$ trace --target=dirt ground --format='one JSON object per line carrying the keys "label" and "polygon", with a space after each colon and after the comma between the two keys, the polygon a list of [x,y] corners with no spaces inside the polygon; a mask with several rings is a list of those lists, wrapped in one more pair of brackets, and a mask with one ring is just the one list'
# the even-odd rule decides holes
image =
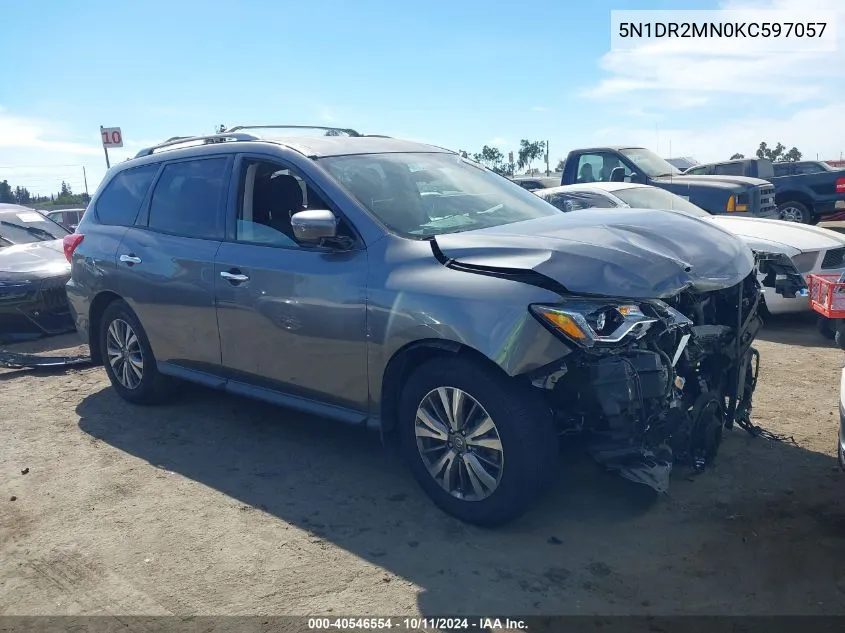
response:
{"label": "dirt ground", "polygon": [[[0,615],[89,614],[209,615],[226,614],[425,615],[502,613],[523,614],[766,614],[845,613],[845,475],[836,471],[837,391],[844,353],[818,335],[809,320],[790,318],[772,322],[761,335],[762,374],[755,401],[755,423],[795,438],[795,444],[752,438],[739,429],[728,433],[713,469],[693,478],[679,472],[668,495],[655,499],[643,489],[608,475],[574,451],[562,458],[557,486],[533,511],[516,523],[491,532],[466,526],[437,511],[418,489],[398,456],[372,434],[266,405],[188,386],[173,405],[143,409],[123,403],[112,391],[101,367],[55,373],[3,370],[0,385]],[[66,349],[77,342],[71,336],[25,345],[19,349]]]}

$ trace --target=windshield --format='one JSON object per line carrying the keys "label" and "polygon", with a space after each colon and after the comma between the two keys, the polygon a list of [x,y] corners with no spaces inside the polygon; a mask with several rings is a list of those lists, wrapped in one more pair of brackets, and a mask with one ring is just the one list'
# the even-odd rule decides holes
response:
{"label": "windshield", "polygon": [[11,244],[21,244],[60,239],[70,232],[36,211],[20,211],[0,213],[0,246]]}
{"label": "windshield", "polygon": [[319,161],[361,204],[391,230],[406,237],[421,238],[450,233],[493,227],[558,214],[557,210],[539,197],[507,179],[456,155],[444,153],[389,153],[337,156],[323,158]]}
{"label": "windshield", "polygon": [[681,197],[668,191],[654,187],[632,187],[613,191],[613,194],[631,207],[636,208],[671,210],[679,210],[700,217],[708,217],[710,214]]}
{"label": "windshield", "polygon": [[620,149],[620,153],[629,159],[641,172],[650,177],[656,177],[674,175],[679,175],[681,171],[665,160],[647,149],[641,148]]}

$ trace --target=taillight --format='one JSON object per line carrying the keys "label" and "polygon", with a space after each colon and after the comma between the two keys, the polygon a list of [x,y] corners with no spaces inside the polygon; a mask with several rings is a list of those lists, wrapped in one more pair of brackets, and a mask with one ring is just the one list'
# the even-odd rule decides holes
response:
{"label": "taillight", "polygon": [[66,259],[70,263],[72,259],[72,255],[75,250],[84,239],[84,235],[76,233],[63,236],[63,248]]}
{"label": "taillight", "polygon": [[836,182],[836,192],[839,193],[845,193],[845,177],[843,178],[838,178]]}

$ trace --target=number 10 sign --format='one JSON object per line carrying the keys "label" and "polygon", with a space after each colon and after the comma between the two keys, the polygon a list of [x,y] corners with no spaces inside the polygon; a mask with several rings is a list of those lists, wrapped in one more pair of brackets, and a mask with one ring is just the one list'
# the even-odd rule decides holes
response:
{"label": "number 10 sign", "polygon": [[119,148],[123,147],[122,133],[119,127],[106,128],[100,127],[103,147],[107,149],[110,148]]}

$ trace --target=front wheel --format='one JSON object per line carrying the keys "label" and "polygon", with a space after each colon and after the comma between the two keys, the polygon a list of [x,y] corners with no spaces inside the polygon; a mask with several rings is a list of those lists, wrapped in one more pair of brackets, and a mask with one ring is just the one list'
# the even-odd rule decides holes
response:
{"label": "front wheel", "polygon": [[801,203],[792,201],[788,201],[778,206],[779,216],[781,220],[799,223],[811,224],[813,219],[813,215],[807,206]]}
{"label": "front wheel", "polygon": [[557,457],[557,440],[550,412],[535,393],[499,373],[497,369],[465,358],[431,360],[417,369],[405,385],[400,405],[400,434],[403,451],[418,482],[439,508],[465,522],[490,527],[505,523],[521,515],[550,479]]}

